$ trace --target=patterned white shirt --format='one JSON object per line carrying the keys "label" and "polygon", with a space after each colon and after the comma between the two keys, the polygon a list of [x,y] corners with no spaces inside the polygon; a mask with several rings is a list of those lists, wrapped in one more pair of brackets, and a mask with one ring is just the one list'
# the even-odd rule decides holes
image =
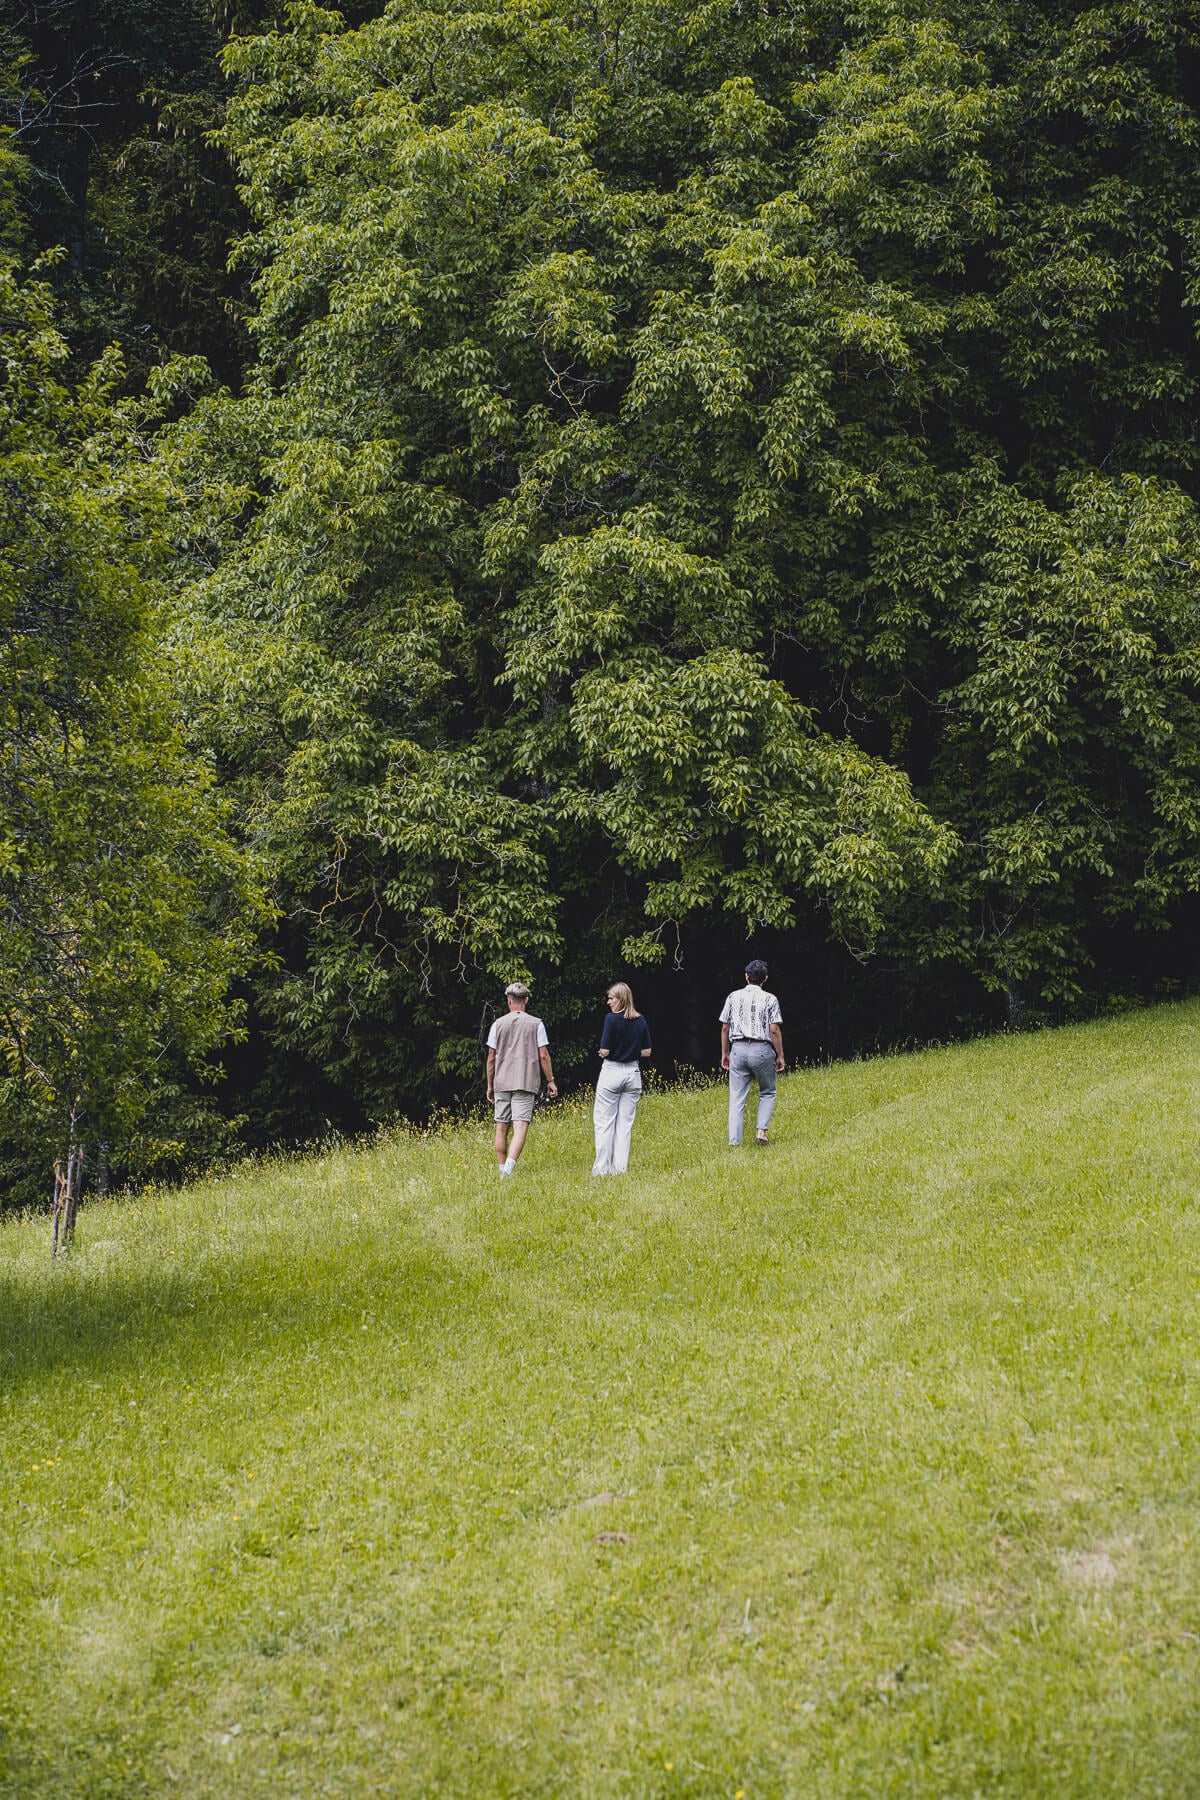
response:
{"label": "patterned white shirt", "polygon": [[729,1026],[730,1042],[747,1041],[770,1042],[770,1027],[781,1023],[781,1010],[777,998],[758,985],[749,984],[727,996],[719,1021]]}

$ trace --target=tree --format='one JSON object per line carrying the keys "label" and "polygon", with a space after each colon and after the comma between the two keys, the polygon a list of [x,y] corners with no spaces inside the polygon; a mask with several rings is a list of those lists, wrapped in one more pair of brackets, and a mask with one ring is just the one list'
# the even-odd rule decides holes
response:
{"label": "tree", "polygon": [[[827,654],[843,666],[859,712],[963,842],[944,908],[904,912],[902,938],[918,964],[959,965],[1004,995],[1008,1022],[1134,991],[1157,967],[1137,954],[1136,935],[1180,921],[1197,886],[1194,787],[1200,614],[1196,608],[1197,350],[1192,219],[1197,203],[1196,19],[1186,6],[1019,5],[900,16],[870,6],[855,17],[839,55],[793,92],[810,127],[799,182],[816,237],[837,252],[844,278],[872,303],[858,314],[860,328],[881,331],[880,302],[895,321],[876,370],[842,385],[834,512],[851,521],[832,580],[841,599]],[[1186,979],[1196,966],[1177,936],[1156,971]]]}
{"label": "tree", "polygon": [[75,355],[82,365],[112,340],[122,342],[131,384],[173,352],[205,354],[227,379],[235,377],[247,352],[240,285],[227,268],[227,242],[245,227],[228,158],[209,138],[222,124],[225,89],[216,57],[228,23],[250,30],[274,18],[272,6],[217,6],[203,0],[17,0],[0,29],[0,55],[7,39],[13,53],[10,79],[0,94],[0,118],[27,159],[18,193],[27,233],[36,250],[66,249],[51,275]]}
{"label": "tree", "polygon": [[238,253],[255,278],[257,365],[247,394],[212,402],[185,426],[175,452],[231,491],[225,522],[192,546],[204,569],[182,612],[197,677],[190,702],[250,829],[271,856],[287,923],[255,1001],[281,1118],[289,1069],[347,1117],[375,1117],[472,1061],[480,975],[540,971],[552,1005],[569,1017],[581,984],[610,979],[617,959],[651,964],[695,920],[796,932],[817,916],[861,951],[886,941],[920,981],[947,980],[954,1014],[978,1022],[998,991],[1011,1018],[1106,996],[1099,933],[1171,924],[1194,891],[1195,541],[1196,24],[1170,3],[858,6],[850,13],[739,0],[439,3],[398,6],[356,27],[309,3],[291,7],[286,30],[235,42],[225,60],[239,87],[228,128],[254,227]]}
{"label": "tree", "polygon": [[[905,777],[824,716],[821,681],[796,681],[787,598],[806,548],[788,514],[792,441],[808,430],[797,382],[814,353],[801,271],[781,278],[794,312],[778,324],[791,360],[766,398],[775,465],[739,416],[745,382],[725,329],[702,317],[713,279],[731,316],[752,322],[761,309],[719,241],[767,192],[757,140],[772,133],[771,107],[725,69],[749,63],[774,85],[795,31],[719,7],[689,45],[674,7],[613,10],[409,8],[345,32],[337,16],[297,6],[288,32],[234,45],[228,63],[243,84],[229,128],[258,230],[241,252],[257,266],[259,366],[248,397],[216,403],[188,425],[178,453],[226,463],[233,487],[260,497],[187,605],[222,646],[196,705],[254,831],[271,850],[285,914],[282,967],[259,987],[258,1006],[276,1045],[305,1052],[376,1115],[471,1064],[479,976],[553,969],[566,949],[583,984],[617,957],[650,963],[682,920],[723,914],[747,930],[821,907],[856,942],[869,942],[898,893],[939,880],[954,840],[915,800]],[[433,1059],[428,1028],[449,1016],[460,1029]]]}
{"label": "tree", "polygon": [[123,376],[119,358],[109,354],[76,389],[58,374],[67,353],[45,282],[21,281],[8,265],[0,269],[0,1058],[0,1148],[13,1198],[28,1199],[37,1168],[57,1161],[68,1178],[66,1227],[70,1229],[84,1139],[136,1168],[185,1153],[183,1071],[203,1073],[214,1051],[239,1025],[229,986],[249,960],[263,905],[250,865],[229,838],[208,765],[187,750],[170,703],[170,674],[160,660],[161,573],[171,496],[148,449],[144,413],[114,397]]}

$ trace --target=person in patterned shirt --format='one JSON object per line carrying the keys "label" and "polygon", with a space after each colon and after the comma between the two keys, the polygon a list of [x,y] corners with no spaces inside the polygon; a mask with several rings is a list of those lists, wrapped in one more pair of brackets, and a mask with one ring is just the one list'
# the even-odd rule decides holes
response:
{"label": "person in patterned shirt", "polygon": [[776,1077],[785,1067],[781,1028],[781,1010],[777,998],[763,988],[768,972],[766,963],[755,959],[745,969],[746,986],[729,994],[721,1013],[721,1066],[729,1075],[729,1146],[741,1146],[745,1107],[753,1082],[758,1086],[756,1143],[765,1146],[768,1141],[768,1130],[776,1098]]}
{"label": "person in patterned shirt", "polygon": [[487,1038],[486,1089],[488,1102],[494,1106],[496,1156],[499,1175],[505,1179],[513,1175],[527,1136],[543,1074],[547,1080],[549,1097],[556,1098],[557,1092],[544,1021],[526,1012],[530,989],[522,982],[513,982],[506,987],[507,1015],[494,1020]]}

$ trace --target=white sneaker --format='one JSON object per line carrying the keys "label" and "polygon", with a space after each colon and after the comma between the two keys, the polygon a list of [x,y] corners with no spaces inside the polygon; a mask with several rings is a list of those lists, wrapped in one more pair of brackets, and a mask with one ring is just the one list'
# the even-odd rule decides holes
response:
{"label": "white sneaker", "polygon": [[498,1174],[500,1178],[508,1178],[512,1175],[513,1171],[505,1166],[498,1166]]}

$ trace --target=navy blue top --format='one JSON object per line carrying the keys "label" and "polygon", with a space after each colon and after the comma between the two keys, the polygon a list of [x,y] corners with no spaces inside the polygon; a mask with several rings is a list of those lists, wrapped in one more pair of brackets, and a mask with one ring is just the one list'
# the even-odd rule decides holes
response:
{"label": "navy blue top", "polygon": [[641,1060],[640,1051],[651,1048],[650,1034],[645,1017],[641,1015],[631,1021],[622,1014],[610,1012],[604,1022],[600,1048],[610,1050],[610,1060],[617,1062],[636,1062]]}

